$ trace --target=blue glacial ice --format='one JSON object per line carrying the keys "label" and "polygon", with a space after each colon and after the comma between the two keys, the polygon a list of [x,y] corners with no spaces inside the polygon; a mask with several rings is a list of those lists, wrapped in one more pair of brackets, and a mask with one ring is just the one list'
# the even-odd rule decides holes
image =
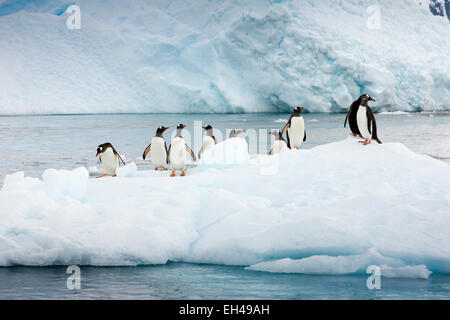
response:
{"label": "blue glacial ice", "polygon": [[[133,162],[117,171],[118,178],[89,179],[87,169],[81,168],[71,171],[50,169],[44,172],[42,179],[27,177],[21,172],[6,177],[0,193],[0,266],[23,265],[127,265],[160,264],[173,261],[247,266],[250,270],[321,274],[340,274],[363,273],[369,265],[379,265],[384,276],[426,278],[432,273],[450,273],[450,167],[441,161],[414,153],[400,143],[372,144],[366,147],[353,138],[308,149],[287,151],[277,157],[248,155],[244,139],[236,138],[219,144],[204,154],[203,165],[189,171],[186,177],[168,178],[169,172],[139,171]],[[222,150],[229,150],[234,145],[234,159],[224,158]]]}
{"label": "blue glacial ice", "polygon": [[[302,105],[311,112],[340,112],[364,91],[377,98],[374,108],[378,111],[450,110],[450,37],[449,21],[444,17],[431,15],[427,1],[408,0],[388,1],[330,1],[320,0],[286,1],[235,0],[215,1],[200,0],[194,1],[126,1],[2,0],[0,6],[0,114],[124,113],[129,112],[201,112],[212,113],[289,111],[293,105]],[[66,8],[75,2],[81,8],[81,30],[68,30]],[[378,8],[380,19],[374,21]]]}

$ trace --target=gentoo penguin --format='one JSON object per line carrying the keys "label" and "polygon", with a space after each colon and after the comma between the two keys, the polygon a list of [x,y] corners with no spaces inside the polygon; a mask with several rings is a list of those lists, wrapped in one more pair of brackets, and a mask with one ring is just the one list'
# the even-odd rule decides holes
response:
{"label": "gentoo penguin", "polygon": [[281,134],[283,134],[287,129],[287,142],[288,148],[293,149],[291,148],[299,149],[304,141],[306,141],[306,134],[303,116],[302,115],[303,107],[297,107],[293,112],[289,119],[287,123],[284,127]]}
{"label": "gentoo penguin", "polygon": [[357,111],[359,106],[361,105],[363,97],[367,95],[361,95],[357,100],[352,103],[346,116],[344,124],[344,129],[346,126],[348,120],[348,122],[350,127],[351,133],[354,136],[361,136],[360,131],[359,131],[356,118],[357,118]]}
{"label": "gentoo penguin", "polygon": [[182,131],[186,126],[180,123],[177,127],[176,136],[171,140],[171,144],[169,148],[168,153],[169,160],[171,164],[172,170],[171,177],[175,177],[175,170],[181,170],[182,172],[180,176],[185,176],[186,160],[186,150],[190,154],[194,161],[196,161],[196,158],[192,150],[186,145],[185,141],[182,136]]}
{"label": "gentoo penguin", "polygon": [[230,132],[229,137],[230,138],[234,138],[238,136],[239,134],[247,132],[245,131],[247,130],[242,130],[234,129]]}
{"label": "gentoo penguin", "polygon": [[376,141],[380,144],[382,142],[378,139],[377,134],[376,120],[372,111],[368,105],[368,101],[376,101],[366,94],[361,97],[361,103],[358,107],[356,113],[356,120],[358,129],[361,137],[366,140],[360,142],[365,145],[370,144],[372,139]]}
{"label": "gentoo penguin", "polygon": [[157,128],[155,136],[152,139],[150,144],[145,150],[143,154],[144,161],[146,157],[150,151],[150,159],[154,166],[155,170],[161,169],[166,170],[166,166],[168,162],[167,149],[166,143],[163,137],[163,133],[170,127],[159,126],[161,127]]}
{"label": "gentoo penguin", "polygon": [[269,155],[273,155],[278,154],[284,149],[288,149],[287,144],[283,137],[281,132],[278,130],[270,132],[269,133],[269,134],[274,135],[276,139],[273,144],[272,147],[272,148],[269,153]]}
{"label": "gentoo penguin", "polygon": [[97,151],[96,158],[98,155],[102,164],[103,174],[97,177],[98,179],[107,175],[111,175],[116,176],[116,170],[120,164],[120,160],[125,166],[125,163],[118,153],[112,145],[111,143],[105,143],[98,146]]}
{"label": "gentoo penguin", "polygon": [[203,152],[204,152],[212,147],[217,143],[216,140],[215,136],[213,134],[213,129],[211,125],[201,127],[206,131],[206,134],[203,140],[202,147],[199,152],[198,154],[198,158],[200,159]]}

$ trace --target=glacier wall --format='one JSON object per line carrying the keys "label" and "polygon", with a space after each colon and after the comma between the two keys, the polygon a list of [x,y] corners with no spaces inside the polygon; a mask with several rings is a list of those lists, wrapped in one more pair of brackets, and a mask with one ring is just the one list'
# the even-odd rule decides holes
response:
{"label": "glacier wall", "polygon": [[[293,105],[302,105],[310,112],[342,112],[364,91],[376,98],[375,111],[394,110],[414,111],[450,110],[450,32],[448,19],[430,14],[429,2],[416,0],[374,1],[343,0],[339,1],[311,0],[296,1],[226,0],[167,1],[135,0],[130,1],[0,0],[0,115],[45,114],[159,112],[215,113],[242,112],[272,112],[289,111]],[[65,11],[73,3],[81,8],[81,30],[69,30],[65,24],[69,16]]]}

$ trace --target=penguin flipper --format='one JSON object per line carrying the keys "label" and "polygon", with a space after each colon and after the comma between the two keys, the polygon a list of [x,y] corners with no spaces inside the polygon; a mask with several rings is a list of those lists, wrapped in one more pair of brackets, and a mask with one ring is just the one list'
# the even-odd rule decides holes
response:
{"label": "penguin flipper", "polygon": [[198,158],[200,159],[201,157],[202,152],[203,154],[203,146],[202,146],[198,154]]}
{"label": "penguin flipper", "polygon": [[188,145],[185,145],[186,150],[191,156],[194,161],[196,161],[196,159],[195,155],[192,150]]}
{"label": "penguin flipper", "polygon": [[121,157],[120,155],[113,146],[111,146],[114,154],[117,155],[118,159],[123,163],[123,165],[127,166],[126,165],[124,161]]}
{"label": "penguin flipper", "polygon": [[370,107],[365,107],[367,108],[367,112],[366,112],[368,120],[368,125],[369,133],[373,134],[372,135],[373,140],[377,141],[379,144],[383,144],[382,143],[377,136],[377,129],[375,117]]}
{"label": "penguin flipper", "polygon": [[120,155],[118,154],[117,153],[118,157],[123,164],[125,167],[126,165],[124,161]]}
{"label": "penguin flipper", "polygon": [[281,132],[281,137],[287,129],[289,127],[290,127],[292,116],[293,115],[291,115],[288,121],[284,127],[283,128]]}
{"label": "penguin flipper", "polygon": [[306,136],[307,138],[306,133],[306,129],[304,132],[304,137],[303,142],[307,141],[306,140]]}
{"label": "penguin flipper", "polygon": [[149,144],[147,148],[145,150],[143,154],[143,160],[145,160],[148,153],[150,152],[151,148],[151,144]]}
{"label": "penguin flipper", "polygon": [[170,163],[169,162],[169,154],[166,143],[164,140],[164,144],[166,152],[166,164]]}
{"label": "penguin flipper", "polygon": [[171,162],[170,161],[169,157],[170,159],[170,155],[171,145],[170,145],[168,150],[167,151],[167,163]]}
{"label": "penguin flipper", "polygon": [[350,108],[346,116],[344,123],[344,128],[346,128],[347,122],[349,117],[350,111],[351,110]]}

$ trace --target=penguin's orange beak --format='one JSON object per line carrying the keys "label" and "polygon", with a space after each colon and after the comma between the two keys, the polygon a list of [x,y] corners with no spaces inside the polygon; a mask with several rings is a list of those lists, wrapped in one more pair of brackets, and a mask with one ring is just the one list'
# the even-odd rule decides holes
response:
{"label": "penguin's orange beak", "polygon": [[302,111],[304,108],[305,107],[297,107],[298,110]]}
{"label": "penguin's orange beak", "polygon": [[374,101],[375,103],[376,100],[370,97],[369,100],[370,101]]}
{"label": "penguin's orange beak", "polygon": [[96,155],[97,158],[98,156],[100,153],[101,152],[97,152]]}
{"label": "penguin's orange beak", "polygon": [[164,131],[168,130],[170,127],[164,127]]}

